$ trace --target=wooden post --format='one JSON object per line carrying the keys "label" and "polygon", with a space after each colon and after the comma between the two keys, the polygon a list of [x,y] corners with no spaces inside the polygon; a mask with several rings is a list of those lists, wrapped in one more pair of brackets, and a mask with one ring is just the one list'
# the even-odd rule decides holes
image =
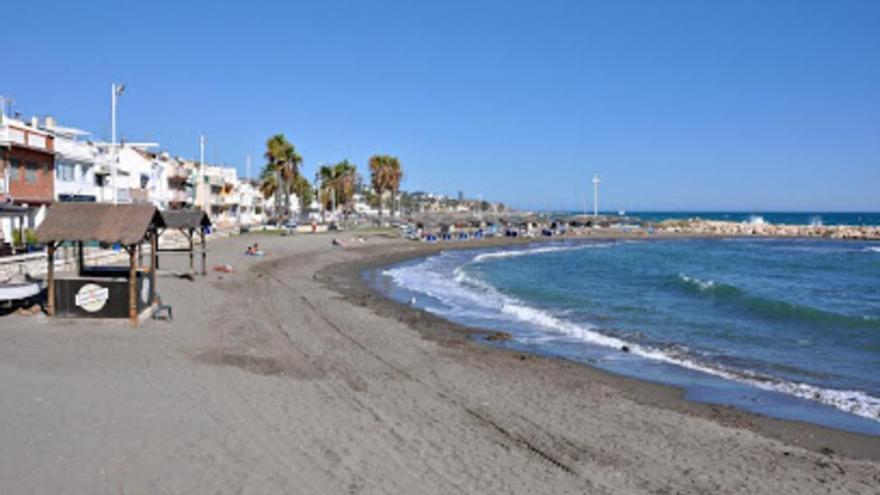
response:
{"label": "wooden post", "polygon": [[188,240],[189,246],[189,260],[190,272],[195,273],[194,262],[194,243],[193,238],[194,232],[192,228],[189,228],[186,232]]}
{"label": "wooden post", "polygon": [[136,325],[138,321],[137,302],[137,272],[136,245],[131,246],[126,248],[129,253],[130,259],[129,284],[129,315],[132,325]]}
{"label": "wooden post", "polygon": [[77,250],[77,272],[80,277],[83,273],[84,263],[84,244],[82,241],[78,241],[76,246]]}
{"label": "wooden post", "polygon": [[150,272],[151,295],[150,300],[152,304],[158,304],[158,293],[156,285],[156,279],[158,263],[158,231],[153,231],[151,238],[151,252],[150,257],[151,261]]}
{"label": "wooden post", "polygon": [[47,308],[47,313],[50,317],[55,315],[55,296],[56,298],[55,289],[54,271],[55,251],[55,242],[49,242],[47,248],[48,260],[47,275],[48,285]]}
{"label": "wooden post", "polygon": [[200,231],[201,246],[202,268],[202,276],[206,276],[207,273],[206,268],[206,241],[205,230],[203,226]]}

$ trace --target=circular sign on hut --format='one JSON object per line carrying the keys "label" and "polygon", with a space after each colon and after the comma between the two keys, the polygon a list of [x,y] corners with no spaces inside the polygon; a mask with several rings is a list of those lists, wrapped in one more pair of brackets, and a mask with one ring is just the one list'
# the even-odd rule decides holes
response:
{"label": "circular sign on hut", "polygon": [[88,312],[96,312],[101,310],[105,305],[109,297],[109,289],[95,284],[89,283],[80,287],[75,296],[75,305]]}

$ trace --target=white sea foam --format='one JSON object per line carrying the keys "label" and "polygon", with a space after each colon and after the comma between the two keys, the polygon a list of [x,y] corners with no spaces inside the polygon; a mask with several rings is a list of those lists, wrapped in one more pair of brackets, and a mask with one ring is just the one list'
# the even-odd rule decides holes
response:
{"label": "white sea foam", "polygon": [[695,277],[691,277],[683,273],[679,273],[679,278],[685,282],[691,284],[696,285],[701,291],[705,291],[710,289],[715,286],[715,282],[712,280],[704,281],[699,279]]}
{"label": "white sea foam", "polygon": [[477,263],[495,259],[499,259],[513,257],[527,256],[546,253],[566,251],[572,251],[597,248],[607,248],[613,245],[612,243],[593,243],[589,244],[567,245],[560,245],[544,246],[526,249],[515,249],[489,252],[480,254],[474,257],[472,262]]}
{"label": "white sea foam", "polygon": [[867,252],[873,252],[880,253],[880,246],[870,246],[872,247],[868,247],[864,248],[864,251]]}
{"label": "white sea foam", "polygon": [[[501,293],[491,285],[468,274],[460,259],[451,259],[448,252],[413,264],[387,269],[383,273],[391,278],[398,287],[426,294],[444,303],[448,308],[437,312],[447,316],[475,317],[509,323],[516,322],[546,333],[549,341],[555,336],[615,349],[627,347],[632,355],[673,365],[754,386],[764,390],[773,391],[818,402],[869,419],[880,421],[880,399],[860,391],[828,389],[807,384],[784,381],[745,370],[737,370],[698,359],[680,349],[662,349],[636,343],[602,333],[589,324],[574,322]],[[713,287],[714,281],[703,281],[680,273],[681,279],[705,290]],[[547,252],[546,247],[516,251],[529,254]],[[574,249],[574,246],[553,246],[553,251]],[[512,251],[483,254],[501,255]],[[479,262],[477,255],[471,262]],[[525,254],[507,255],[520,257]]]}
{"label": "white sea foam", "polygon": [[762,225],[767,224],[765,220],[762,216],[758,215],[751,215],[747,223],[754,225]]}

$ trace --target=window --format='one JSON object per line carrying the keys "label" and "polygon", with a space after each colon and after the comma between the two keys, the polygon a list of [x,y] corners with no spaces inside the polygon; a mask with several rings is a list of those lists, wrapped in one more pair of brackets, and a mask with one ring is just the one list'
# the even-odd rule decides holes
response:
{"label": "window", "polygon": [[19,182],[21,179],[21,175],[20,168],[21,162],[16,159],[11,159],[9,165],[10,174],[9,177],[10,183],[15,182]]}
{"label": "window", "polygon": [[25,162],[25,182],[30,183],[37,183],[37,175],[39,167],[37,163],[31,162]]}
{"label": "window", "polygon": [[141,173],[140,178],[140,186],[142,189],[146,189],[149,183],[149,176]]}
{"label": "window", "polygon": [[73,163],[65,162],[60,162],[57,164],[56,175],[58,180],[63,181],[70,182],[74,181],[75,177],[75,166]]}

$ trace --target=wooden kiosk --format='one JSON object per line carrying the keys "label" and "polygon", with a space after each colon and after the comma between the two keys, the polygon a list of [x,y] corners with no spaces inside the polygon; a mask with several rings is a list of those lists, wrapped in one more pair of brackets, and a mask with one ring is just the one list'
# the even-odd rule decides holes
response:
{"label": "wooden kiosk", "polygon": [[180,252],[189,253],[189,268],[195,274],[195,263],[194,258],[196,249],[193,237],[198,233],[201,259],[201,272],[203,276],[207,274],[206,267],[207,248],[206,241],[207,229],[212,225],[209,216],[202,209],[194,208],[192,209],[168,210],[161,213],[165,225],[157,231],[160,236],[168,229],[175,229],[180,231],[188,241],[188,246],[183,248],[164,248],[158,249],[158,253],[167,252]]}
{"label": "wooden kiosk", "polygon": [[[158,301],[156,282],[158,231],[166,225],[158,210],[153,205],[131,204],[119,205],[92,203],[56,203],[48,209],[46,217],[36,232],[37,240],[47,246],[48,258],[48,291],[47,312],[49,316],[71,318],[127,319],[135,326],[149,315]],[[84,245],[91,242],[120,246],[129,256],[128,266],[84,266]],[[76,272],[56,275],[54,266],[56,249],[64,242],[73,243],[76,256]],[[145,242],[150,243],[150,260],[148,268],[139,266],[139,251]]]}

